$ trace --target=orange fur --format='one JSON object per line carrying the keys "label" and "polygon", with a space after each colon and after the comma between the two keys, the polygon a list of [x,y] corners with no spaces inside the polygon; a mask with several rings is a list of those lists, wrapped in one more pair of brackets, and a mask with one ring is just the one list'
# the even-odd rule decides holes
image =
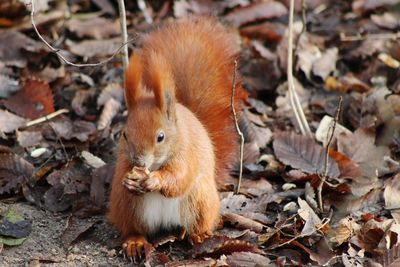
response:
{"label": "orange fur", "polygon": [[[231,113],[231,87],[235,53],[233,42],[222,26],[210,19],[201,19],[172,23],[148,35],[143,42],[143,48],[132,56],[126,75],[126,94],[128,110],[128,119],[124,137],[120,141],[120,147],[110,200],[109,220],[122,232],[122,237],[129,240],[130,236],[149,236],[154,232],[144,218],[148,211],[144,210],[148,192],[158,192],[167,199],[179,201],[179,222],[196,241],[199,236],[206,236],[217,226],[219,215],[219,200],[216,181],[228,176],[229,169],[236,159],[238,148],[238,140]],[[134,177],[130,181],[127,175],[134,166],[143,166],[149,170],[149,174],[130,174]],[[236,107],[240,113],[240,100],[243,96],[238,78],[237,85]],[[161,130],[165,137],[165,141],[157,142]]]}

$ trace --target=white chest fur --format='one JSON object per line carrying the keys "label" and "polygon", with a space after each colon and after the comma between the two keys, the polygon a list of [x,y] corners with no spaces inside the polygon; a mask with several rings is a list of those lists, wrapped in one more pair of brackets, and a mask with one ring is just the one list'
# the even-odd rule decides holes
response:
{"label": "white chest fur", "polygon": [[149,233],[153,233],[161,228],[165,229],[169,229],[174,226],[182,225],[181,221],[180,210],[180,206],[181,202],[180,198],[167,198],[160,194],[161,193],[154,192],[150,193],[145,193],[143,200],[143,222],[148,228]]}

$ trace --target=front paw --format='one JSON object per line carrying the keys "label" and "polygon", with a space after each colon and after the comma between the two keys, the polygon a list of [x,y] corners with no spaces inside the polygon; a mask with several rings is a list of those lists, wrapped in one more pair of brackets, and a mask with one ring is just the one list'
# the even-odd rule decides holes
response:
{"label": "front paw", "polygon": [[145,187],[144,188],[145,180],[146,182],[149,178],[149,171],[146,169],[137,167],[133,167],[131,171],[126,174],[122,182],[123,186],[131,192],[138,195],[143,194],[147,191]]}
{"label": "front paw", "polygon": [[160,188],[160,180],[158,172],[150,172],[146,169],[135,167],[128,173],[127,173],[123,180],[123,184],[125,188],[126,188],[131,192],[135,194],[140,195],[149,192],[158,191]]}

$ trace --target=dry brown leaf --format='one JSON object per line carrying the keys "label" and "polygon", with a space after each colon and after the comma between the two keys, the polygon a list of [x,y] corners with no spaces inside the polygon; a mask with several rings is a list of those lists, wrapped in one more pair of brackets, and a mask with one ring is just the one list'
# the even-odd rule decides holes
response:
{"label": "dry brown leaf", "polygon": [[[292,132],[281,132],[275,134],[273,146],[276,157],[285,164],[310,174],[325,174],[325,169],[324,165],[325,157],[325,152],[322,146],[316,144],[314,140],[295,134]],[[339,177],[340,173],[337,163],[330,156],[329,158],[327,173],[329,177],[334,178]]]}
{"label": "dry brown leaf", "polygon": [[[51,131],[46,138],[50,138],[51,133],[51,138],[55,140],[58,138],[62,138],[66,140],[70,140],[74,138],[78,139],[79,141],[84,142],[88,140],[90,135],[96,132],[96,128],[94,124],[90,122],[82,120],[77,120],[73,122],[67,117],[61,117],[57,121],[49,123],[51,127]],[[53,135],[55,131],[55,136]]]}
{"label": "dry brown leaf", "polygon": [[2,74],[1,71],[1,64],[0,66],[0,98],[6,98],[8,97],[20,89],[19,81],[5,74]]}
{"label": "dry brown leaf", "polygon": [[316,214],[314,210],[310,207],[308,203],[300,198],[298,198],[299,209],[298,212],[299,215],[305,222],[304,226],[302,230],[301,235],[306,236],[310,235],[314,233],[318,227],[322,225],[322,221],[321,220]]}
{"label": "dry brown leaf", "polygon": [[70,216],[67,221],[66,225],[63,232],[61,236],[61,240],[65,248],[67,248],[80,236],[87,231],[94,225],[96,221],[92,219],[87,219],[77,218],[73,216]]}
{"label": "dry brown leaf", "polygon": [[325,87],[331,90],[338,91],[344,93],[350,92],[353,91],[364,93],[365,92],[369,92],[371,89],[369,85],[363,82],[349,73],[344,76],[342,76],[337,78],[332,76],[330,76],[325,79]]}
{"label": "dry brown leaf", "polygon": [[24,159],[12,153],[0,153],[0,194],[9,193],[13,191],[18,191],[21,185],[21,184],[25,183],[30,182],[34,171],[33,165]]}
{"label": "dry brown leaf", "polygon": [[312,67],[312,73],[317,76],[321,78],[324,81],[336,68],[336,63],[338,59],[338,53],[339,51],[337,47],[333,47],[328,49],[324,51],[323,52],[320,58],[315,61]]}
{"label": "dry brown leaf", "polygon": [[99,108],[107,103],[107,102],[110,98],[114,98],[116,100],[121,103],[124,101],[124,92],[122,86],[118,83],[111,83],[104,87],[99,96],[97,99],[97,108]]}
{"label": "dry brown leaf", "polygon": [[245,266],[248,267],[265,267],[270,266],[271,262],[267,257],[255,253],[249,252],[236,252],[229,255],[228,254],[226,261],[228,265],[228,266],[237,267]]}
{"label": "dry brown leaf", "polygon": [[18,142],[20,146],[25,148],[28,147],[32,147],[38,145],[43,141],[43,137],[41,132],[39,131],[17,131],[16,133]]}
{"label": "dry brown leaf", "polygon": [[355,233],[359,231],[361,227],[354,219],[350,217],[346,217],[346,218],[341,219],[336,227],[330,228],[327,234],[330,243],[332,243],[335,247],[339,246],[345,242],[349,241],[351,237],[355,235]]}
{"label": "dry brown leaf", "polygon": [[270,44],[273,43],[279,43],[279,42],[284,34],[286,28],[283,24],[279,23],[277,23],[265,22],[265,23],[254,25],[247,26],[240,29],[240,34],[248,38],[254,39],[258,39]]}
{"label": "dry brown leaf", "polygon": [[53,186],[64,185],[64,194],[76,194],[82,192],[88,192],[90,187],[91,180],[90,171],[85,165],[75,159],[74,161],[67,163],[61,170],[57,170],[53,172],[46,178],[49,184]]}
{"label": "dry brown leaf", "polygon": [[360,15],[370,10],[374,10],[380,7],[384,7],[385,6],[389,7],[400,3],[400,1],[398,0],[382,0],[378,1],[374,0],[354,0],[352,4],[352,8],[355,13]]}
{"label": "dry brown leaf", "polygon": [[268,1],[264,2],[257,2],[245,7],[238,8],[227,14],[225,17],[226,20],[236,26],[240,26],[249,23],[261,20],[269,19],[283,16],[287,14],[288,12],[287,8],[281,3],[276,1]]}
{"label": "dry brown leaf", "polygon": [[10,133],[19,128],[26,125],[27,120],[7,111],[3,110],[0,109],[0,134],[5,133]]}
{"label": "dry brown leaf", "polygon": [[362,174],[359,165],[353,161],[343,154],[334,150],[330,149],[329,152],[329,156],[333,158],[337,162],[340,172],[340,176],[341,178],[358,180],[357,179],[362,176]]}
{"label": "dry brown leaf", "polygon": [[383,28],[391,29],[392,30],[396,29],[399,25],[398,19],[393,14],[389,12],[386,12],[380,15],[372,14],[371,17],[371,21],[372,21],[377,25]]}
{"label": "dry brown leaf", "polygon": [[222,214],[222,219],[226,222],[228,222],[235,227],[242,230],[244,229],[248,229],[253,231],[257,233],[260,233],[263,229],[263,225],[260,223],[249,218],[236,214],[234,213],[226,212]]}
{"label": "dry brown leaf", "polygon": [[392,209],[391,212],[392,216],[396,221],[399,225],[400,223],[400,174],[397,174],[391,179],[385,183],[385,187],[383,195],[385,202],[385,208],[388,209]]}
{"label": "dry brown leaf", "polygon": [[12,30],[0,30],[0,61],[4,63],[7,66],[13,66],[23,68],[27,65],[28,57],[22,53],[22,49],[29,51],[36,52],[43,48],[43,44],[34,40],[19,32]]}
{"label": "dry brown leaf", "polygon": [[110,98],[105,104],[102,112],[100,116],[99,120],[97,124],[97,129],[99,130],[103,130],[108,126],[111,124],[112,120],[119,111],[121,107],[121,106],[120,102],[119,102],[113,98]]}
{"label": "dry brown leaf", "polygon": [[384,146],[375,146],[375,135],[373,131],[366,129],[358,128],[353,134],[349,134],[341,133],[338,137],[338,151],[344,154],[350,158],[359,165],[361,171],[364,176],[369,178],[376,175],[381,176],[385,174],[390,173],[390,169],[385,160],[385,157],[390,157],[390,151],[388,147]]}
{"label": "dry brown leaf", "polygon": [[232,239],[225,236],[213,236],[203,241],[205,242],[198,244],[193,245],[193,256],[196,257],[212,256],[216,256],[224,254],[230,254],[234,252],[251,252],[259,254],[264,254],[264,252],[252,244],[248,242],[240,240]]}
{"label": "dry brown leaf", "polygon": [[88,108],[84,105],[95,93],[95,91],[93,90],[79,90],[77,91],[76,91],[75,95],[71,103],[71,105],[73,109],[77,115],[82,116],[86,115],[87,109]]}
{"label": "dry brown leaf", "polygon": [[22,89],[13,96],[3,101],[3,103],[7,109],[8,109],[23,117],[33,119],[46,115],[55,111],[54,107],[53,98],[53,94],[48,84],[42,81],[34,79],[31,79],[26,81]]}
{"label": "dry brown leaf", "polygon": [[93,38],[99,40],[106,39],[116,35],[120,34],[120,25],[118,20],[113,20],[100,17],[96,17],[89,19],[85,20],[75,19],[70,19],[66,24],[67,28],[72,32],[73,32],[80,38],[86,37]]}
{"label": "dry brown leaf", "polygon": [[102,40],[93,40],[83,41],[79,43],[72,43],[69,45],[70,51],[76,55],[81,56],[86,58],[90,58],[95,56],[100,57],[110,56],[114,54],[122,44],[120,38],[112,38],[114,39]]}

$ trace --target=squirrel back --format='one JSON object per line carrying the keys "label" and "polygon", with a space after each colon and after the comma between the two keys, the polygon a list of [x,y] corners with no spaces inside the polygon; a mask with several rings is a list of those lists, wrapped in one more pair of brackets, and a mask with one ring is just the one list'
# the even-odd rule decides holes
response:
{"label": "squirrel back", "polygon": [[[220,186],[229,176],[229,170],[237,159],[238,145],[238,136],[235,130],[231,104],[233,71],[236,58],[237,50],[231,37],[222,26],[212,19],[203,18],[196,20],[187,19],[177,23],[171,23],[145,37],[141,50],[132,57],[126,76],[126,99],[135,98],[129,95],[137,92],[130,92],[130,88],[136,88],[139,81],[149,88],[153,88],[155,95],[162,94],[164,90],[171,90],[177,101],[192,111],[206,129],[213,144],[216,160],[216,181]],[[245,94],[240,85],[240,78],[236,79],[235,108],[240,114],[241,106],[241,99],[245,99]],[[169,86],[168,81],[172,80],[173,85]],[[141,64],[141,72],[136,69]],[[142,73],[142,77],[137,77],[137,73]],[[163,99],[161,96],[156,99]]]}

